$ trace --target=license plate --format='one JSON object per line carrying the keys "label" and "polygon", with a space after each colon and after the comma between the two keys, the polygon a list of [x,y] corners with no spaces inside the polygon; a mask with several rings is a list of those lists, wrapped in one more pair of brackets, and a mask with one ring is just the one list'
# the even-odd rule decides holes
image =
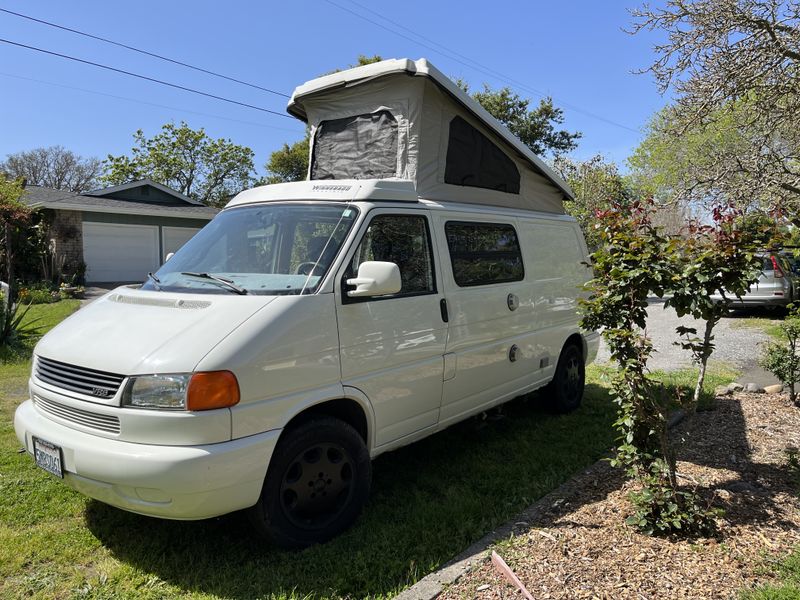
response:
{"label": "license plate", "polygon": [[63,478],[62,457],[62,453],[61,448],[49,442],[37,438],[33,438],[34,452],[35,461],[38,466],[59,478]]}

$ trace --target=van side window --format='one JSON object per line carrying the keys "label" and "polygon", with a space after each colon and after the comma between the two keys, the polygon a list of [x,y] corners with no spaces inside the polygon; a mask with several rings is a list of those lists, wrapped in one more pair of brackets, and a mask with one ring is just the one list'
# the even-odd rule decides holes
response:
{"label": "van side window", "polygon": [[463,287],[505,282],[521,281],[524,277],[524,268],[518,238],[515,230],[512,225],[468,222],[446,222],[445,230],[454,278],[457,285]]}
{"label": "van side window", "polygon": [[426,218],[421,216],[397,215],[379,215],[372,220],[360,243],[346,272],[345,279],[355,277],[362,262],[369,261],[381,261],[394,262],[400,269],[402,284],[401,292],[390,297],[436,293],[430,236]]}

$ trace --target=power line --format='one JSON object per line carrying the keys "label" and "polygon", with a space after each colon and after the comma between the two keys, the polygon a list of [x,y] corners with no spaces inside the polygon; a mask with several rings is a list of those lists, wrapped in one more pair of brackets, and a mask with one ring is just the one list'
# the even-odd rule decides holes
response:
{"label": "power line", "polygon": [[0,72],[1,76],[62,88],[135,103],[150,106],[172,110],[190,114],[234,122],[259,127],[296,133],[296,130],[245,120],[232,118],[214,114],[201,112],[173,106],[160,104],[138,99],[101,92],[94,90],[43,80],[2,72]]}
{"label": "power line", "polygon": [[640,131],[628,126],[582,108],[570,103],[564,102],[552,96],[487,67],[432,40],[388,18],[377,12],[362,5],[354,0],[350,0],[351,3],[387,22],[410,33],[420,39],[414,39],[366,16],[330,0],[324,0],[328,3],[361,19],[411,42],[422,46],[436,53],[471,69],[507,82],[522,90],[541,97],[551,97],[561,106],[616,127],[635,133],[640,133]]}
{"label": "power line", "polygon": [[214,76],[256,89],[286,98],[291,97],[284,93],[277,91],[249,82],[245,81],[200,67],[132,46],[106,38],[61,25],[20,13],[6,9],[0,7],[0,12],[2,12],[72,33],[130,50],[138,53]]}
{"label": "power line", "polygon": [[62,58],[119,73],[173,88],[193,93],[199,95],[275,115],[292,119],[294,118],[287,114],[231,99],[184,86],[135,73],[114,67],[36,47],[5,39],[0,37],[0,42],[45,54]]}

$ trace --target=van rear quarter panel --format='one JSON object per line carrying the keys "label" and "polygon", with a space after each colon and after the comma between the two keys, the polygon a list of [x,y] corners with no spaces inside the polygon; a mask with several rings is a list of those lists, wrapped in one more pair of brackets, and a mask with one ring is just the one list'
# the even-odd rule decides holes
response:
{"label": "van rear quarter panel", "polygon": [[[483,214],[442,212],[436,215],[436,228],[450,314],[447,353],[455,356],[455,376],[444,382],[440,425],[444,426],[465,416],[545,384],[552,378],[561,348],[568,337],[579,331],[577,305],[582,285],[590,273],[582,262],[586,260],[586,248],[576,222],[556,219],[541,219],[490,213]],[[525,266],[523,281],[460,288],[455,281],[445,235],[445,223],[453,220],[512,224],[517,232]],[[520,303],[516,311],[509,310],[507,299],[513,293]],[[518,346],[518,359],[512,362],[509,357],[512,346]]]}
{"label": "van rear quarter panel", "polygon": [[587,253],[583,237],[576,223],[541,219],[525,221],[520,228],[523,257],[529,268],[526,278],[530,283],[534,298],[538,343],[553,356],[547,374],[551,378],[559,355],[566,338],[579,331],[578,299],[586,294],[582,291],[583,284],[591,278],[591,269],[587,265]]}

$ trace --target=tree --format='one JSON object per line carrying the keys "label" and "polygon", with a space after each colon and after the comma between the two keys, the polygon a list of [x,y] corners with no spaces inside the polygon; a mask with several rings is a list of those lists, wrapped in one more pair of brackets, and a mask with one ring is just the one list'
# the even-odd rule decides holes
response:
{"label": "tree", "polygon": [[0,346],[7,345],[12,339],[24,313],[18,314],[16,309],[15,270],[16,248],[14,244],[18,231],[27,227],[31,220],[32,210],[20,201],[25,186],[21,179],[13,179],[0,172],[0,225],[2,237],[2,256],[4,264],[4,275],[8,287],[0,302]]}
{"label": "tree", "polygon": [[626,204],[635,197],[635,193],[630,184],[620,173],[616,164],[607,160],[599,154],[585,161],[578,161],[562,156],[556,157],[552,164],[561,177],[569,184],[574,194],[574,200],[565,201],[564,206],[567,213],[575,217],[582,229],[589,248],[593,250],[601,244],[601,234],[595,227],[597,212],[609,209],[612,203]]}
{"label": "tree", "polygon": [[235,144],[229,139],[211,139],[202,128],[194,131],[184,121],[177,125],[170,123],[163,125],[161,132],[150,138],[146,137],[141,129],[134,134],[135,145],[129,155],[115,156],[109,155],[106,161],[107,172],[102,179],[108,184],[115,185],[143,178],[148,178],[172,188],[190,197],[212,206],[222,206],[234,194],[252,184],[254,168],[254,153],[250,148]]}
{"label": "tree", "polygon": [[662,91],[673,89],[678,97],[668,116],[655,130],[679,143],[686,135],[699,136],[705,159],[672,189],[676,197],[696,197],[708,194],[713,202],[726,201],[746,202],[748,181],[750,195],[775,207],[800,205],[800,134],[795,125],[796,115],[800,113],[800,95],[798,88],[798,66],[800,62],[800,5],[790,0],[668,0],[660,7],[645,6],[632,12],[635,19],[633,33],[645,30],[657,30],[666,34],[666,41],[655,46],[657,58],[647,70],[654,75]]}
{"label": "tree", "polygon": [[753,99],[743,98],[709,114],[708,118],[699,122],[685,123],[679,106],[670,106],[656,115],[648,126],[646,136],[628,160],[635,174],[649,179],[663,200],[674,200],[687,205],[711,206],[731,202],[744,211],[762,209],[775,212],[791,202],[792,194],[777,186],[774,177],[780,163],[790,164],[797,147],[789,143],[787,137],[778,132],[769,132],[762,121],[753,118]]}
{"label": "tree", "polygon": [[[483,108],[503,124],[535,154],[542,156],[549,154],[557,156],[575,149],[582,134],[578,132],[573,133],[556,129],[556,125],[562,124],[564,119],[562,110],[554,106],[551,97],[541,99],[537,108],[530,108],[530,99],[523,98],[507,87],[494,91],[485,83],[483,91],[475,92],[471,95]],[[468,92],[468,87],[462,82],[462,88]]]}
{"label": "tree", "polygon": [[4,172],[13,178],[22,178],[30,185],[35,185],[81,193],[93,189],[97,186],[97,181],[102,172],[102,160],[95,158],[85,158],[70,151],[61,146],[51,146],[46,148],[39,148],[7,155],[6,160],[0,164],[0,172]]}
{"label": "tree", "polygon": [[281,149],[271,153],[269,161],[265,165],[267,175],[263,182],[268,184],[306,180],[308,170],[310,135],[308,129],[305,138],[291,145],[284,143]]}
{"label": "tree", "polygon": [[654,348],[645,331],[649,295],[663,296],[675,275],[674,257],[680,248],[679,240],[666,238],[652,223],[653,205],[651,201],[635,201],[626,205],[615,203],[607,210],[598,213],[597,218],[603,242],[591,256],[595,277],[586,285],[590,296],[582,302],[582,328],[600,331],[618,368],[611,376],[611,391],[618,408],[617,420],[614,425],[619,434],[617,450],[611,465],[622,467],[639,487],[629,495],[636,511],[625,522],[648,534],[695,533],[708,534],[715,529],[714,515],[693,492],[680,489],[677,482],[675,454],[668,437],[666,416],[669,405],[659,384],[648,374],[647,361]]}

